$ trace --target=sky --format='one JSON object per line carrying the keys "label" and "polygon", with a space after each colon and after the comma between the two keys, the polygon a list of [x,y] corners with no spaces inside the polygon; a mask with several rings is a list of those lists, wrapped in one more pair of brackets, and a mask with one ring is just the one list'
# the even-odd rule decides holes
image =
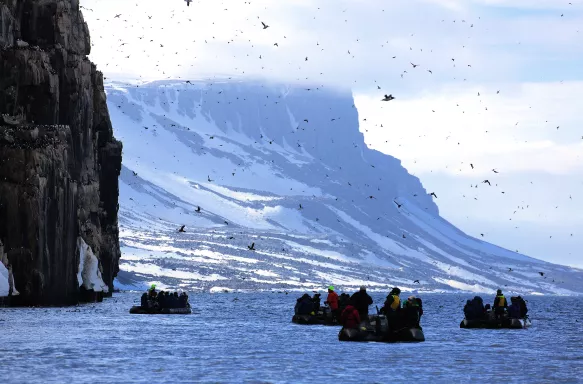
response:
{"label": "sky", "polygon": [[[353,91],[359,112],[361,130],[369,147],[394,156],[432,192],[436,192],[441,215],[471,235],[546,261],[583,267],[583,125],[583,115],[580,111],[583,89],[583,0],[282,0],[195,0],[188,7],[183,0],[80,0],[89,26],[93,45],[90,57],[107,78],[119,80],[199,79],[230,78],[308,84]],[[380,101],[386,93],[396,98],[389,102]]]}

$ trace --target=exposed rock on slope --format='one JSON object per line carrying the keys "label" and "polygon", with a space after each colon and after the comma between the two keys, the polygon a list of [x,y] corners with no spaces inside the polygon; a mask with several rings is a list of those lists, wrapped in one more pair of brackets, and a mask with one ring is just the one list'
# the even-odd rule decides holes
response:
{"label": "exposed rock on slope", "polygon": [[13,270],[15,285],[20,294],[13,302],[20,304],[70,304],[78,302],[91,281],[80,283],[77,275],[86,275],[80,253],[86,258],[87,249],[80,249],[80,244],[87,244],[98,263],[98,271],[93,274],[102,276],[106,292],[113,288],[112,282],[118,271],[119,249],[117,214],[118,208],[118,177],[121,166],[121,143],[114,138],[107,108],[102,75],[87,58],[90,51],[90,37],[77,0],[0,0],[0,113],[4,115],[0,120],[0,237]]}

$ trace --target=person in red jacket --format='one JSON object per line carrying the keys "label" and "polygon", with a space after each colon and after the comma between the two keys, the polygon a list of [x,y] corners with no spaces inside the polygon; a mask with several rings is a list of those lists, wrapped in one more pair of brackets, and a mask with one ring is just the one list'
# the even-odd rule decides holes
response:
{"label": "person in red jacket", "polygon": [[334,292],[334,288],[333,286],[329,286],[328,291],[328,295],[325,304],[328,304],[333,314],[334,318],[338,319],[339,317],[339,312],[338,314],[339,306],[339,300],[338,295]]}
{"label": "person in red jacket", "polygon": [[341,315],[341,323],[345,328],[358,329],[360,325],[361,321],[360,315],[358,310],[350,303],[344,310]]}

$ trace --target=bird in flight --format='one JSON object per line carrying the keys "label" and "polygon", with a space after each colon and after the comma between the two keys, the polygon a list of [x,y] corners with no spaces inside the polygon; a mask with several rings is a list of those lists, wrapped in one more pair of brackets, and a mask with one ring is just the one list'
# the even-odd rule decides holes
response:
{"label": "bird in flight", "polygon": [[249,247],[248,245],[248,249],[254,251],[255,249],[255,243],[253,242]]}
{"label": "bird in flight", "polygon": [[392,95],[392,94],[388,95],[384,95],[384,98],[380,101],[390,101],[395,99]]}
{"label": "bird in flight", "polygon": [[179,232],[183,233],[185,232],[184,227],[185,229],[185,225],[182,225],[178,231]]}
{"label": "bird in flight", "polygon": [[192,1],[193,0],[185,0],[185,1],[187,4],[188,7]]}
{"label": "bird in flight", "polygon": [[490,184],[489,180],[485,180],[481,183],[486,183],[490,186],[491,186],[491,182]]}
{"label": "bird in flight", "polygon": [[433,192],[429,195],[432,196],[436,198],[437,198],[436,194]]}
{"label": "bird in flight", "polygon": [[261,23],[263,27],[263,29],[265,29],[269,28],[269,26],[263,22],[261,22]]}
{"label": "bird in flight", "polygon": [[401,208],[402,204],[400,204],[394,200],[394,203],[398,206],[396,207]]}

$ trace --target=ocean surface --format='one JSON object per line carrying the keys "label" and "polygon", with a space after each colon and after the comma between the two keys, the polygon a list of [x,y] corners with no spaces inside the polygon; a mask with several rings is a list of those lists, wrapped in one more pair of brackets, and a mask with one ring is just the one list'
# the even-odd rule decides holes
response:
{"label": "ocean surface", "polygon": [[[421,319],[427,341],[416,344],[394,344],[338,342],[339,327],[305,326],[290,323],[297,293],[225,294],[192,294],[190,300],[194,313],[188,316],[170,315],[129,315],[129,308],[139,301],[139,293],[118,293],[101,303],[65,308],[0,309],[0,383],[184,383],[188,382],[315,383],[458,383],[479,382],[502,383],[583,383],[583,298],[563,297],[526,297],[533,325],[527,330],[467,330],[459,328],[464,302],[473,295],[423,295],[425,316]],[[380,307],[385,295],[372,293],[373,298]],[[484,297],[486,303],[494,298]]]}

